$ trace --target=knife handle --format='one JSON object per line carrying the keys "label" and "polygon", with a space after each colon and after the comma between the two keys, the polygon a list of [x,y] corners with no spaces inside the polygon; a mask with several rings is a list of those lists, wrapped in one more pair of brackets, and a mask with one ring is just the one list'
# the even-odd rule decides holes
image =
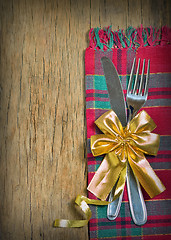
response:
{"label": "knife handle", "polygon": [[[123,196],[123,192],[124,192],[123,190],[121,194],[118,198],[108,205],[107,212],[107,217],[109,220],[113,220],[116,219],[117,215],[118,216],[120,209]],[[109,201],[112,201],[113,199],[115,189],[115,185],[109,195]]]}
{"label": "knife handle", "polygon": [[132,217],[133,220],[136,225],[142,225],[146,223],[147,219],[147,212],[145,202],[142,193],[141,188],[139,182],[137,178],[134,174],[128,162],[127,175],[127,188],[129,201],[130,209]]}

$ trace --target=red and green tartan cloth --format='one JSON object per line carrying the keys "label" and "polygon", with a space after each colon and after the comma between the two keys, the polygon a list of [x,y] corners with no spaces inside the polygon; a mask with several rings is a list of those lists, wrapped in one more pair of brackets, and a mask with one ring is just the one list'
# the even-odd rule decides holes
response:
{"label": "red and green tartan cloth", "polygon": [[[144,59],[150,59],[150,74],[148,99],[143,108],[152,118],[158,127],[153,132],[160,134],[160,145],[157,157],[151,156],[145,156],[159,177],[166,187],[164,192],[152,199],[148,196],[146,192],[142,189],[146,204],[148,217],[146,225],[140,226],[135,225],[131,217],[126,187],[125,185],[124,195],[119,215],[114,221],[107,220],[107,206],[97,206],[91,205],[92,217],[89,223],[89,234],[90,240],[94,240],[131,239],[138,240],[142,239],[161,240],[171,239],[171,180],[170,176],[171,172],[171,28],[165,27],[158,30],[151,28],[128,28],[126,31],[120,30],[113,32],[109,26],[108,28],[104,29],[95,28],[90,30],[90,44],[85,53],[86,96],[87,143],[88,175],[88,185],[99,166],[104,156],[94,157],[91,152],[90,145],[90,137],[95,134],[99,134],[99,130],[95,125],[95,120],[105,112],[111,108],[106,84],[102,66],[100,60],[102,56],[107,56],[114,64],[118,72],[122,85],[125,97],[132,64],[134,57]],[[97,199],[92,193],[88,192],[88,198]],[[140,65],[140,74],[142,67]]]}

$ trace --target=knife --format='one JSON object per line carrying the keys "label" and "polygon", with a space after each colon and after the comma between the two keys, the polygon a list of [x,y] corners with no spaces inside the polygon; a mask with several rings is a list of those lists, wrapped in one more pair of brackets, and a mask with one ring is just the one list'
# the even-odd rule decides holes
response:
{"label": "knife", "polygon": [[[104,72],[105,77],[109,96],[111,107],[115,112],[117,115],[123,126],[126,126],[127,122],[126,111],[126,106],[123,92],[119,77],[115,67],[109,58],[105,57],[101,57],[101,61]],[[122,193],[118,198],[108,205],[107,214],[107,218],[110,220],[114,220],[117,216],[119,212],[122,200],[123,195],[123,191]],[[109,201],[112,201],[117,183],[116,183],[109,195]]]}

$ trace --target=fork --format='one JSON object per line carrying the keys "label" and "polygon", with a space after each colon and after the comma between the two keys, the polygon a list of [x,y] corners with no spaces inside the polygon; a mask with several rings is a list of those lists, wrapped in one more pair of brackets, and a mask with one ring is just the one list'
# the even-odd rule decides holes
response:
{"label": "fork", "polygon": [[[144,80],[144,76],[145,60],[144,58],[143,64],[141,78],[139,83],[138,79],[140,63],[140,58],[139,58],[137,70],[135,80],[133,85],[133,77],[135,66],[135,59],[134,59],[128,86],[126,99],[128,107],[128,123],[137,113],[143,106],[147,100],[148,92],[149,78],[150,60],[148,60],[147,72],[145,82]],[[136,225],[142,225],[146,223],[147,219],[147,212],[145,203],[139,182],[137,178],[134,174],[128,163],[127,172],[127,188],[129,201],[130,209],[132,217],[133,220]]]}
{"label": "fork", "polygon": [[[145,60],[144,58],[141,77],[140,82],[138,76],[139,76],[140,58],[138,61],[138,65],[136,73],[135,81],[133,82],[134,77],[135,63],[135,57],[133,63],[132,67],[128,86],[126,99],[128,108],[128,124],[131,120],[142,107],[144,105],[147,100],[148,92],[150,64],[150,60],[148,60],[148,64],[146,78],[144,82],[144,76]],[[128,163],[127,166],[127,187],[130,209],[132,217],[133,220],[136,225],[144,225],[147,220],[147,213],[146,206],[144,200],[139,182],[137,178],[134,174]],[[119,198],[120,199],[114,200],[117,201],[117,207],[114,212],[115,213],[111,214],[112,210],[112,205],[113,204],[109,205],[108,212],[108,216],[109,220],[114,220],[117,216],[119,212],[122,200],[123,195],[123,191],[122,193]],[[112,201],[112,198],[110,194],[110,198],[109,201]]]}

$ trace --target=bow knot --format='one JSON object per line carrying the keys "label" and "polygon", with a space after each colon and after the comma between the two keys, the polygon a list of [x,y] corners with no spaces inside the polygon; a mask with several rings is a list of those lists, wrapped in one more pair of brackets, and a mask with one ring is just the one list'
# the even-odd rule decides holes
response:
{"label": "bow knot", "polygon": [[129,124],[124,129],[116,114],[111,110],[110,110],[98,118],[95,123],[104,134],[94,135],[91,138],[91,149],[94,156],[106,154],[100,166],[94,176],[87,189],[90,191],[100,199],[105,200],[114,185],[117,184],[114,196],[115,199],[120,195],[123,190],[125,184],[126,178],[127,162],[129,162],[130,166],[140,182],[151,198],[165,190],[165,188],[151,167],[143,154],[157,155],[160,139],[159,135],[151,132],[157,127],[149,115],[144,111],[141,112],[133,118]]}
{"label": "bow knot", "polygon": [[129,139],[126,138],[126,137],[122,137],[119,139],[120,141],[121,146],[124,146],[129,143]]}

